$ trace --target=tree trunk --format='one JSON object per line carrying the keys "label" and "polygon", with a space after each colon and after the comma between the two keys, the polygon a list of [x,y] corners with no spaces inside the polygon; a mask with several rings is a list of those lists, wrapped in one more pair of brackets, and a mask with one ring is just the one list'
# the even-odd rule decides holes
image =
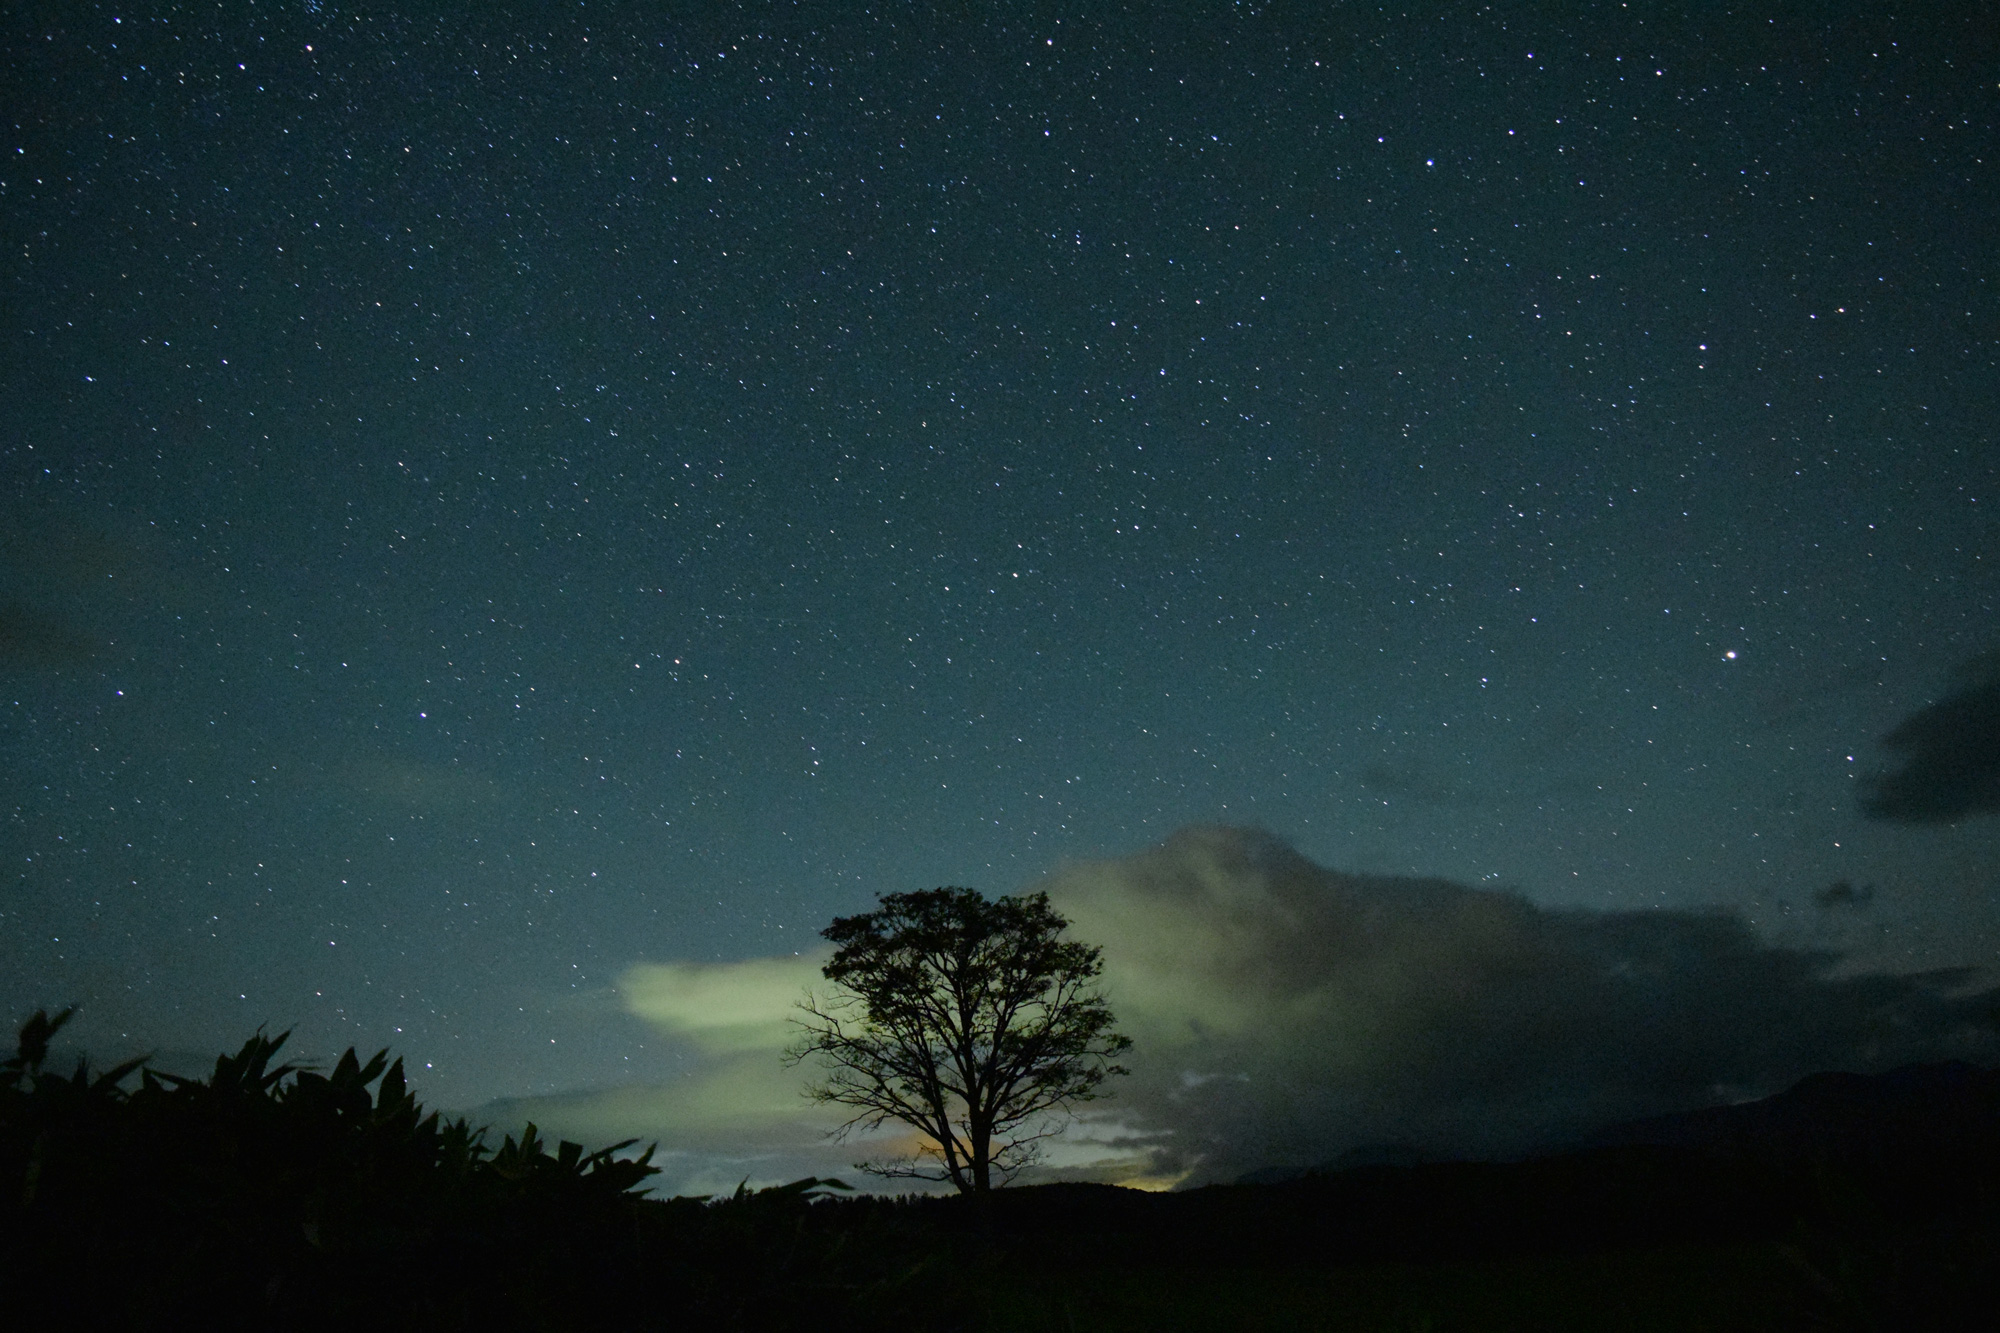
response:
{"label": "tree trunk", "polygon": [[991,1189],[990,1168],[991,1132],[989,1128],[975,1125],[969,1137],[973,1191],[983,1195]]}

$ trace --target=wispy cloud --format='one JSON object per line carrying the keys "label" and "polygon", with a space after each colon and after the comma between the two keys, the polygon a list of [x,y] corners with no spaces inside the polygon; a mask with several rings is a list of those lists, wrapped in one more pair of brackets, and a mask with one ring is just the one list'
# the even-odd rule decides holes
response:
{"label": "wispy cloud", "polygon": [[618,985],[628,1011],[669,1034],[684,1037],[707,1053],[781,1050],[795,1034],[789,1022],[796,1006],[811,987],[821,982],[820,969],[826,953],[792,955],[719,964],[681,963],[642,963],[629,968]]}
{"label": "wispy cloud", "polygon": [[1957,689],[1911,714],[1881,739],[1884,747],[1899,757],[1900,765],[1874,779],[1861,803],[1863,812],[1873,818],[1902,823],[1940,823],[2000,810],[2000,653],[1987,653],[1960,667]]}

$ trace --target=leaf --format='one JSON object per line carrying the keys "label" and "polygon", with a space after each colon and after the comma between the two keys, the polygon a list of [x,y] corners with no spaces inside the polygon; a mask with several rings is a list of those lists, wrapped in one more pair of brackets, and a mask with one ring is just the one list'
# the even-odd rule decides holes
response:
{"label": "leaf", "polygon": [[7,1062],[5,1067],[18,1073],[38,1074],[46,1060],[51,1039],[75,1014],[75,1006],[63,1008],[52,1020],[45,1010],[36,1010],[18,1031],[17,1056]]}

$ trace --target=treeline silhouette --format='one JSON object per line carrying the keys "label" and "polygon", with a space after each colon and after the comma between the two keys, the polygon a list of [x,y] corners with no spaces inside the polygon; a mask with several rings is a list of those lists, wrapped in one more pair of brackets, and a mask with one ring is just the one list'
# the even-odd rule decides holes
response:
{"label": "treeline silhouette", "polygon": [[0,1325],[12,1328],[324,1327],[857,1329],[1276,1328],[1983,1328],[2000,1305],[2000,1075],[1953,1065],[1870,1079],[1819,1079],[1763,1104],[1623,1127],[1601,1146],[1527,1162],[1379,1166],[1163,1194],[1078,1184],[1014,1188],[985,1197],[840,1197],[841,1183],[813,1179],[713,1200],[646,1198],[650,1152],[545,1143],[532,1125],[492,1147],[485,1132],[424,1110],[406,1088],[401,1063],[347,1052],[328,1073],[277,1061],[286,1037],[258,1034],[199,1080],[129,1065],[51,1070],[48,1046],[68,1015],[36,1013],[0,1073]]}

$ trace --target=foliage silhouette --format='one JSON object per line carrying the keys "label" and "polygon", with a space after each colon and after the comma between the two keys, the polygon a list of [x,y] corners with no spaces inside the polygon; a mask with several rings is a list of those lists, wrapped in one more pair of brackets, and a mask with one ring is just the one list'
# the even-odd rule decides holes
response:
{"label": "foliage silhouette", "polygon": [[1112,1029],[1113,1015],[1094,985],[1101,970],[1101,949],[1060,938],[1068,923],[1042,894],[988,900],[970,888],[883,895],[878,911],[835,920],[822,934],[837,947],[823,974],[839,988],[831,997],[809,996],[799,1007],[804,1035],[789,1055],[794,1062],[819,1057],[826,1074],[806,1090],[814,1100],[856,1109],[841,1133],[901,1122],[925,1136],[918,1154],[899,1161],[856,1164],[879,1175],[949,1182],[962,1193],[984,1193],[1035,1160],[1042,1140],[1060,1128],[1060,1113],[1097,1097],[1104,1079],[1126,1071],[1112,1061],[1132,1044]]}
{"label": "foliage silhouette", "polygon": [[[424,1254],[436,1257],[519,1244],[528,1233],[559,1224],[580,1240],[628,1224],[635,1191],[652,1174],[651,1151],[625,1158],[626,1142],[590,1153],[567,1141],[549,1151],[533,1126],[491,1150],[482,1131],[424,1110],[406,1086],[402,1062],[379,1053],[364,1063],[351,1048],[325,1073],[276,1059],[289,1034],[254,1034],[236,1054],[220,1056],[206,1080],[158,1073],[135,1060],[94,1076],[82,1062],[69,1076],[47,1068],[50,1042],[71,1016],[38,1011],[23,1025],[16,1054],[0,1065],[0,1174],[6,1251],[17,1264],[34,1256],[40,1271],[63,1271],[85,1256],[136,1278],[122,1285],[131,1302],[107,1323],[173,1323],[175,1311],[241,1309],[246,1291],[270,1304],[308,1294],[323,1313],[345,1303],[331,1291],[341,1273],[406,1266]],[[81,1294],[50,1292],[57,1306]]]}
{"label": "foliage silhouette", "polygon": [[0,1327],[21,1328],[346,1327],[365,1321],[448,1329],[561,1329],[677,1326],[840,1329],[870,1327],[886,1315],[907,1328],[937,1327],[921,1316],[954,1266],[940,1261],[927,1221],[894,1201],[867,1199],[834,1216],[829,1196],[849,1190],[843,1181],[810,1178],[721,1198],[654,1199],[637,1193],[657,1170],[629,1141],[591,1152],[572,1142],[547,1143],[533,1123],[492,1147],[485,1131],[423,1109],[405,1083],[402,1062],[347,1051],[328,1072],[280,1060],[288,1035],[258,1032],[200,1079],[149,1071],[138,1060],[95,1074],[81,1060],[71,1073],[50,1068],[50,1046],[71,1015],[38,1011],[21,1026],[16,1054],[0,1062]]}

